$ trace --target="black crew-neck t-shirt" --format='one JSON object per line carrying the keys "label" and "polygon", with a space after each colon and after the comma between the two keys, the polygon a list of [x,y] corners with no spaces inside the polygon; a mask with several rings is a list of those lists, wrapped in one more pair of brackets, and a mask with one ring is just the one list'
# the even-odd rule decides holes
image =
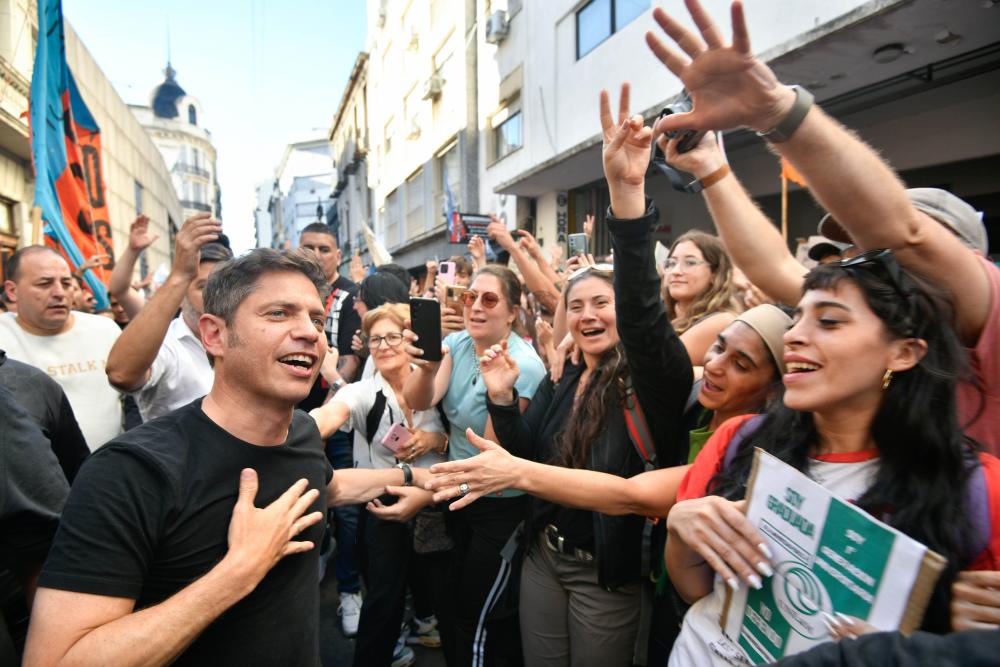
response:
{"label": "black crew-neck t-shirt", "polygon": [[[326,486],[332,475],[315,422],[300,410],[294,413],[286,442],[276,446],[256,446],[234,437],[205,416],[199,400],[127,432],[98,449],[84,464],[72,487],[56,536],[39,581],[39,586],[84,593],[136,599],[136,610],[159,604],[209,571],[228,551],[228,527],[238,494],[240,470],[251,467],[258,472],[257,508],[269,505],[301,477],[321,493],[308,512],[326,509]],[[305,553],[285,557],[268,573],[255,590],[224,613],[197,638],[174,664],[293,665],[319,665],[318,548]],[[321,543],[322,522],[304,531],[298,539]]]}

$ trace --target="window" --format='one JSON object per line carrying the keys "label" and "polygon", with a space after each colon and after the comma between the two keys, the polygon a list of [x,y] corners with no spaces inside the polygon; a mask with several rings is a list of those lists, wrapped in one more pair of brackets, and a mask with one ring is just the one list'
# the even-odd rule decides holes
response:
{"label": "window", "polygon": [[386,157],[391,151],[393,138],[396,132],[396,124],[394,116],[384,125],[384,144]]}
{"label": "window", "polygon": [[599,45],[612,34],[620,30],[650,7],[650,0],[592,0],[576,12],[577,42],[577,59],[581,58]]}
{"label": "window", "polygon": [[191,125],[197,125],[197,114],[196,109],[194,105],[188,105],[188,120]]}
{"label": "window", "polygon": [[[461,210],[462,202],[461,197],[462,181],[461,162],[457,141],[453,141],[436,155],[437,167],[435,177],[435,199],[438,203],[437,212],[441,212],[443,218],[447,209],[447,196],[450,191],[455,210]],[[435,218],[434,225],[441,224],[441,218]]]}
{"label": "window", "polygon": [[425,227],[423,203],[424,195],[424,173],[422,168],[409,177],[406,182],[406,238],[412,238],[423,232]]}
{"label": "window", "polygon": [[522,114],[519,107],[508,107],[503,109],[492,118],[494,155],[494,160],[499,160],[523,145]]}

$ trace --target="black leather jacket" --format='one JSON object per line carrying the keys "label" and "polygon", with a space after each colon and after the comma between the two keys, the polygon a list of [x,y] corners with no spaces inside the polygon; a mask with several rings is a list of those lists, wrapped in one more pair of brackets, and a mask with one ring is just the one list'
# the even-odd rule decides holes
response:
{"label": "black leather jacket", "polygon": [[[626,353],[632,384],[652,434],[659,468],[685,462],[688,443],[683,414],[692,383],[692,367],[686,350],[670,324],[660,296],[660,282],[656,271],[651,231],[659,215],[650,202],[645,216],[637,220],[617,220],[607,213],[615,263],[615,300],[618,333]],[[552,439],[570,413],[582,368],[568,367],[557,386],[547,377],[537,390],[527,411],[522,416],[514,406],[488,405],[494,429],[501,444],[516,456],[549,463],[555,444]],[[592,512],[594,546],[600,585],[610,591],[640,577],[643,518],[636,516],[611,516]],[[628,477],[641,473],[645,464],[629,439],[622,408],[609,406],[604,428],[590,448],[586,469]],[[558,506],[533,498],[526,526],[529,546]]]}

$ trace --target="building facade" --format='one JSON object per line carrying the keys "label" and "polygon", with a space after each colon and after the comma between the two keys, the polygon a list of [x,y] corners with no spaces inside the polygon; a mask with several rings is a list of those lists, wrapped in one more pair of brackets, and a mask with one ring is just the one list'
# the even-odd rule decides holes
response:
{"label": "building facade", "polygon": [[372,193],[368,181],[368,157],[370,150],[368,127],[367,92],[368,53],[359,53],[332,124],[329,136],[331,153],[334,157],[336,180],[331,196],[332,200],[329,215],[329,221],[337,236],[342,252],[342,268],[346,268],[354,254],[359,254],[366,265],[373,262],[362,230],[365,223],[373,228],[372,203]]}
{"label": "building facade", "polygon": [[[170,264],[173,234],[183,218],[182,208],[172,186],[170,174],[158,150],[66,21],[66,58],[83,98],[101,129],[105,187],[115,248],[120,251],[127,243],[130,224],[140,212],[150,216],[152,230],[161,237],[143,254],[140,273]],[[0,251],[3,261],[19,247],[31,244],[35,236],[30,215],[33,204],[34,180],[27,120],[20,115],[27,110],[37,31],[37,7],[31,0],[0,0]]]}
{"label": "building facade", "polygon": [[168,61],[164,73],[165,79],[150,92],[150,106],[130,105],[131,110],[153,140],[170,170],[174,187],[184,209],[184,218],[200,213],[209,212],[221,219],[221,198],[216,169],[217,155],[210,132],[199,124],[203,121],[201,104],[194,96],[188,95],[176,80],[176,72]]}
{"label": "building facade", "polygon": [[268,207],[272,231],[271,240],[272,247],[280,248],[297,247],[299,235],[304,227],[315,222],[327,222],[327,211],[330,206],[329,200],[333,178],[330,145],[326,137],[321,137],[298,142],[287,145],[276,169],[274,179],[271,183],[271,195]]}
{"label": "building facade", "polygon": [[426,259],[443,258],[465,249],[448,243],[446,234],[445,203],[449,190],[457,210],[480,213],[478,103],[476,81],[478,51],[475,36],[477,23],[476,0],[430,0],[421,3],[402,0],[368,0],[369,39],[366,102],[370,148],[367,159],[367,180],[372,191],[372,214],[375,232],[399,264],[413,269],[423,265]]}
{"label": "building facade", "polygon": [[[947,187],[983,211],[993,238],[1000,240],[1000,119],[994,111],[1000,98],[1000,33],[988,27],[1000,23],[998,3],[950,3],[945,13],[937,0],[800,0],[792,13],[786,3],[756,3],[747,9],[751,43],[785,83],[799,83],[810,89],[824,108],[856,130],[884,154],[910,185]],[[544,246],[564,242],[567,234],[578,231],[587,212],[598,217],[597,249],[608,248],[603,221],[609,198],[602,178],[598,91],[608,89],[615,109],[621,82],[632,82],[631,108],[651,121],[681,92],[681,83],[649,52],[642,35],[647,31],[661,32],[653,20],[650,0],[554,0],[550,2],[522,2],[518,0],[478,0],[479,108],[482,201],[487,208],[511,207],[501,196],[513,196],[516,225],[535,229]],[[726,133],[726,151],[734,170],[772,219],[780,218],[780,165],[761,140],[744,130]],[[702,198],[674,192],[662,176],[648,180],[648,191],[662,210],[658,238],[667,242],[689,228],[712,229]],[[821,212],[806,192],[793,185],[789,200],[789,242],[814,234]],[[703,3],[729,36],[728,0],[709,0]],[[685,14],[681,4],[671,5],[676,13]]]}

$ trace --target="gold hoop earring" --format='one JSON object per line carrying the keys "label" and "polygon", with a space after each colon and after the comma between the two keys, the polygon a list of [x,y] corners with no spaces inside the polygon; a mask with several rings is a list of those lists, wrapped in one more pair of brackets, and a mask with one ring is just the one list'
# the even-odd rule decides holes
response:
{"label": "gold hoop earring", "polygon": [[884,375],[883,374],[882,390],[886,391],[890,385],[893,376],[893,372],[891,369],[887,369]]}

